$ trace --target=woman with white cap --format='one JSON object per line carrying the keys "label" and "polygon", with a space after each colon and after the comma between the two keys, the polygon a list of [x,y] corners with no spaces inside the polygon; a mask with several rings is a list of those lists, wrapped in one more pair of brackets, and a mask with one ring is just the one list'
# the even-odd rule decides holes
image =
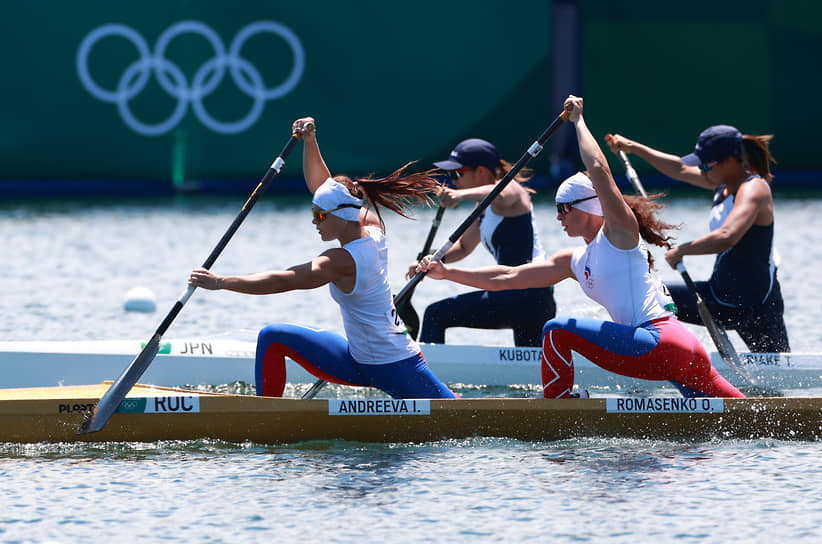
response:
{"label": "woman with white cap", "polygon": [[[784,317],[784,303],[777,275],[777,259],[774,244],[774,207],[770,184],[773,178],[769,163],[774,162],[769,150],[770,135],[744,135],[733,126],[717,125],[708,128],[699,135],[694,153],[683,157],[664,153],[619,135],[605,137],[612,150],[635,154],[667,176],[714,192],[708,234],[670,249],[664,257],[673,268],[687,255],[717,255],[709,281],[695,282],[696,287],[715,319],[729,329],[735,329],[750,350],[756,352],[790,352],[790,347]],[[668,287],[679,310],[678,317],[685,322],[702,324],[695,298],[683,282],[668,283]]]}
{"label": "woman with white cap", "polygon": [[[545,321],[554,317],[556,310],[552,286],[539,288],[496,291],[472,291],[432,303],[425,310],[419,341],[427,343],[444,343],[447,328],[458,327],[482,329],[512,329],[514,344],[518,346],[541,346],[541,330]],[[493,256],[497,264],[511,266],[544,260],[545,256],[537,231],[529,189],[523,185],[530,177],[530,171],[520,171],[514,179],[518,183],[509,183],[491,203],[480,218],[469,227],[443,257],[443,262],[452,263],[463,259],[472,253],[481,242]],[[502,159],[495,146],[486,140],[473,138],[460,142],[454,149],[447,160],[433,163],[439,168],[449,173],[456,188],[442,188],[438,196],[442,206],[454,206],[463,201],[479,204],[513,166]],[[417,262],[409,270],[409,277],[413,275]]]}
{"label": "woman with white cap", "polygon": [[340,305],[346,337],[331,331],[290,324],[274,324],[263,328],[258,336],[255,373],[258,396],[282,396],[286,380],[285,357],[292,359],[316,376],[329,382],[347,385],[376,387],[396,398],[454,398],[454,394],[432,374],[417,345],[407,334],[394,306],[387,274],[387,246],[379,207],[384,207],[404,216],[411,201],[422,201],[440,185],[430,171],[403,175],[404,167],[383,178],[364,178],[354,181],[345,176],[332,176],[321,155],[316,138],[314,118],[306,117],[294,121],[293,132],[301,134],[304,144],[303,167],[308,188],[313,195],[312,204],[313,221],[323,241],[338,240],[341,247],[327,250],[311,261],[285,270],[276,270],[240,276],[221,276],[205,269],[193,270],[188,281],[192,285],[213,290],[221,289],[250,294],[270,294],[329,285],[332,298]]}
{"label": "woman with white cap", "polygon": [[546,398],[570,397],[574,378],[572,350],[602,367],[619,374],[647,380],[672,380],[684,386],[683,395],[737,397],[744,396],[712,367],[707,353],[696,337],[676,319],[671,299],[652,271],[652,260],[643,240],[665,247],[671,245],[663,231],[671,227],[656,219],[656,211],[662,206],[648,198],[623,196],[615,183],[604,155],[587,127],[582,116],[583,100],[569,95],[564,108],[570,112],[569,120],[575,123],[580,152],[588,174],[579,173],[564,181],[557,190],[557,217],[569,237],[583,237],[586,245],[559,251],[544,261],[512,267],[498,266],[476,269],[453,268],[425,257],[419,268],[435,279],[445,279],[487,290],[549,286],[569,278],[577,280],[586,295],[605,307],[613,321],[585,318],[556,318],[544,325],[542,373],[543,393]]}

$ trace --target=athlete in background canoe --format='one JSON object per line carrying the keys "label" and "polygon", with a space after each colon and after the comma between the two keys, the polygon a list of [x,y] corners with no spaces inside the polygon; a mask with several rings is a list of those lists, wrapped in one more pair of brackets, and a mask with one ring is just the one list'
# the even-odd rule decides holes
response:
{"label": "athlete in background canoe", "polygon": [[[708,234],[670,249],[664,257],[673,268],[686,255],[717,255],[709,281],[695,282],[696,287],[715,319],[729,329],[735,329],[750,350],[756,352],[789,352],[790,348],[784,318],[784,304],[776,268],[774,245],[774,208],[770,184],[773,178],[769,164],[773,159],[769,151],[770,136],[743,135],[735,126],[717,125],[708,128],[699,135],[694,153],[681,157],[664,153],[619,135],[606,137],[612,150],[635,154],[669,177],[700,187],[714,191]],[[683,282],[667,284],[679,311],[678,317],[685,322],[702,324],[695,298]]]}
{"label": "athlete in background canoe", "polygon": [[286,380],[285,356],[291,358],[319,378],[337,384],[376,387],[396,398],[455,398],[454,394],[432,374],[416,343],[408,336],[394,306],[387,274],[387,248],[380,206],[405,216],[409,202],[421,202],[440,185],[430,171],[403,175],[404,166],[383,179],[364,178],[354,181],[345,176],[332,176],[321,155],[316,137],[314,119],[306,116],[293,123],[293,132],[301,134],[304,145],[303,166],[307,187],[313,195],[312,204],[313,221],[323,241],[338,240],[341,247],[327,250],[309,262],[289,268],[240,276],[221,276],[205,269],[193,270],[189,280],[190,285],[212,290],[221,289],[250,294],[273,294],[299,289],[311,289],[328,285],[333,299],[340,305],[346,337],[330,331],[291,324],[273,324],[262,329],[258,336],[255,371],[257,395],[282,396]]}
{"label": "athlete in background canoe", "polygon": [[652,259],[642,239],[665,248],[671,245],[663,231],[672,227],[659,221],[655,213],[662,206],[648,198],[623,196],[614,180],[605,157],[586,125],[582,116],[583,99],[570,95],[564,104],[571,122],[575,123],[581,158],[589,174],[578,173],[562,182],[556,193],[558,219],[569,236],[584,238],[586,245],[559,251],[544,261],[512,267],[497,266],[475,269],[454,268],[424,257],[419,269],[435,279],[445,279],[488,290],[550,286],[568,278],[576,279],[587,296],[604,306],[613,321],[584,318],[556,318],[544,325],[542,372],[544,397],[563,398],[571,394],[574,378],[572,350],[605,369],[622,375],[649,380],[669,380],[685,386],[681,391],[688,396],[743,397],[742,393],[723,378],[711,365],[708,354],[697,338],[675,318],[672,300],[652,271]]}
{"label": "athlete in background canoe", "polygon": [[[435,302],[426,307],[419,342],[444,344],[446,329],[453,327],[485,329],[512,329],[515,346],[540,346],[544,322],[554,317],[556,310],[552,286],[535,289],[469,292]],[[481,241],[493,256],[497,264],[512,266],[544,260],[545,254],[537,232],[529,189],[521,185],[531,177],[528,172],[521,172],[513,179],[519,183],[509,183],[491,203],[480,218],[470,226],[445,254],[443,261],[450,263],[462,260],[473,252]],[[462,141],[454,149],[447,160],[433,163],[439,168],[448,172],[457,188],[443,188],[438,195],[442,206],[454,206],[463,201],[479,203],[495,188],[495,184],[511,169],[512,165],[501,159],[496,147],[488,141],[474,138]],[[408,277],[413,277],[417,262],[410,267]]]}

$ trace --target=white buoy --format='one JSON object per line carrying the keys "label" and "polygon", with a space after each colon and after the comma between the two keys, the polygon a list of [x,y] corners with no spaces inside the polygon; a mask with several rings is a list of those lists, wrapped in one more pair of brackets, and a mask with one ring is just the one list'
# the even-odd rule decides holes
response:
{"label": "white buoy", "polygon": [[125,300],[124,307],[125,311],[130,311],[150,313],[156,311],[156,298],[153,292],[149,289],[145,287],[134,287],[127,292]]}

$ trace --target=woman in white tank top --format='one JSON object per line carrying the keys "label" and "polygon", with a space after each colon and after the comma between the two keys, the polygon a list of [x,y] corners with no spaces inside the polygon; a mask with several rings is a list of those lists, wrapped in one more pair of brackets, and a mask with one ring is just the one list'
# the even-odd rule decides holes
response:
{"label": "woman in white tank top", "polygon": [[544,261],[512,267],[496,266],[472,270],[450,267],[426,257],[419,268],[435,279],[445,279],[488,290],[549,286],[568,278],[577,280],[587,296],[603,305],[610,315],[611,321],[572,317],[552,319],[544,326],[542,370],[543,393],[546,398],[563,398],[571,395],[574,378],[572,351],[577,352],[601,367],[616,373],[642,379],[674,381],[684,386],[683,395],[744,396],[713,369],[708,355],[695,336],[677,321],[673,314],[672,302],[651,270],[650,256],[642,240],[670,248],[669,238],[662,232],[671,226],[657,220],[654,213],[662,206],[647,198],[623,196],[615,183],[606,159],[583,119],[581,98],[569,96],[564,104],[570,120],[575,124],[581,157],[589,174],[577,174],[564,181],[557,190],[557,217],[569,237],[583,237],[585,246],[559,251]]}
{"label": "woman in white tank top", "polygon": [[316,138],[314,118],[306,117],[294,121],[293,131],[301,136],[304,143],[303,168],[308,188],[313,195],[312,204],[313,222],[324,241],[338,240],[340,247],[327,250],[311,261],[283,270],[275,270],[240,276],[222,276],[205,269],[194,270],[190,275],[189,284],[207,289],[222,289],[249,294],[273,294],[299,289],[311,289],[328,285],[333,299],[340,305],[346,337],[331,331],[291,324],[276,324],[265,327],[258,336],[255,374],[258,395],[281,396],[286,382],[285,357],[290,358],[318,377],[327,381],[347,385],[376,387],[396,398],[453,398],[454,394],[432,374],[417,345],[407,334],[394,306],[387,274],[387,249],[380,206],[404,215],[410,202],[423,200],[440,185],[430,171],[403,175],[404,166],[383,179],[362,178],[355,182],[344,176],[333,178],[321,155]]}

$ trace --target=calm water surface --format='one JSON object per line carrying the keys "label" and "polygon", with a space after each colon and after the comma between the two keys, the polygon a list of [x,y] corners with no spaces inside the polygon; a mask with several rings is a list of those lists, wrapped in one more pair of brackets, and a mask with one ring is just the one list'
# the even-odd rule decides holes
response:
{"label": "calm water surface", "polygon": [[[345,442],[308,442],[284,447],[207,441],[161,443],[0,445],[0,542],[76,542],[126,536],[136,539],[229,542],[319,540],[335,542],[514,541],[537,538],[561,541],[746,541],[797,540],[818,541],[822,522],[822,448],[819,444],[770,441],[715,441],[702,443],[599,439],[536,443],[482,438],[434,443],[377,445]],[[188,270],[201,264],[238,212],[244,196],[162,198],[130,202],[99,200],[58,203],[1,203],[0,216],[6,279],[0,303],[0,337],[10,340],[148,339],[184,288]],[[820,291],[822,256],[822,199],[777,195],[777,245],[782,257],[780,273],[794,351],[822,351]],[[311,225],[308,196],[270,196],[259,202],[213,268],[220,273],[243,273],[304,262],[332,245],[322,243]],[[217,334],[244,329],[254,330],[274,321],[290,321],[341,330],[339,315],[326,289],[262,297],[197,291],[165,336]],[[434,211],[420,209],[417,222],[386,216],[391,252],[391,279],[397,291],[404,284],[403,273],[425,239]],[[698,198],[669,199],[665,219],[683,226],[677,237],[683,242],[706,232],[708,196]],[[582,297],[577,285],[568,281],[556,288],[559,313],[604,317],[602,310]],[[573,244],[557,226],[552,202],[538,199],[537,210],[541,237],[549,252]],[[158,311],[150,315],[123,312],[124,295],[134,286],[148,287],[157,295]],[[420,315],[428,303],[466,289],[444,282],[424,280],[412,299]],[[448,332],[450,343],[510,343],[510,332],[458,330]],[[441,244],[470,210],[448,210],[434,246]],[[709,275],[711,257],[686,260],[692,276],[701,279]],[[536,387],[498,391],[499,395],[538,396]],[[663,279],[678,277],[664,264],[661,250],[654,253]],[[246,384],[212,384],[216,390],[248,392]],[[470,265],[490,264],[490,256],[480,251],[465,262]],[[693,328],[707,346],[712,344],[702,329]],[[330,394],[354,394],[336,388]]]}

